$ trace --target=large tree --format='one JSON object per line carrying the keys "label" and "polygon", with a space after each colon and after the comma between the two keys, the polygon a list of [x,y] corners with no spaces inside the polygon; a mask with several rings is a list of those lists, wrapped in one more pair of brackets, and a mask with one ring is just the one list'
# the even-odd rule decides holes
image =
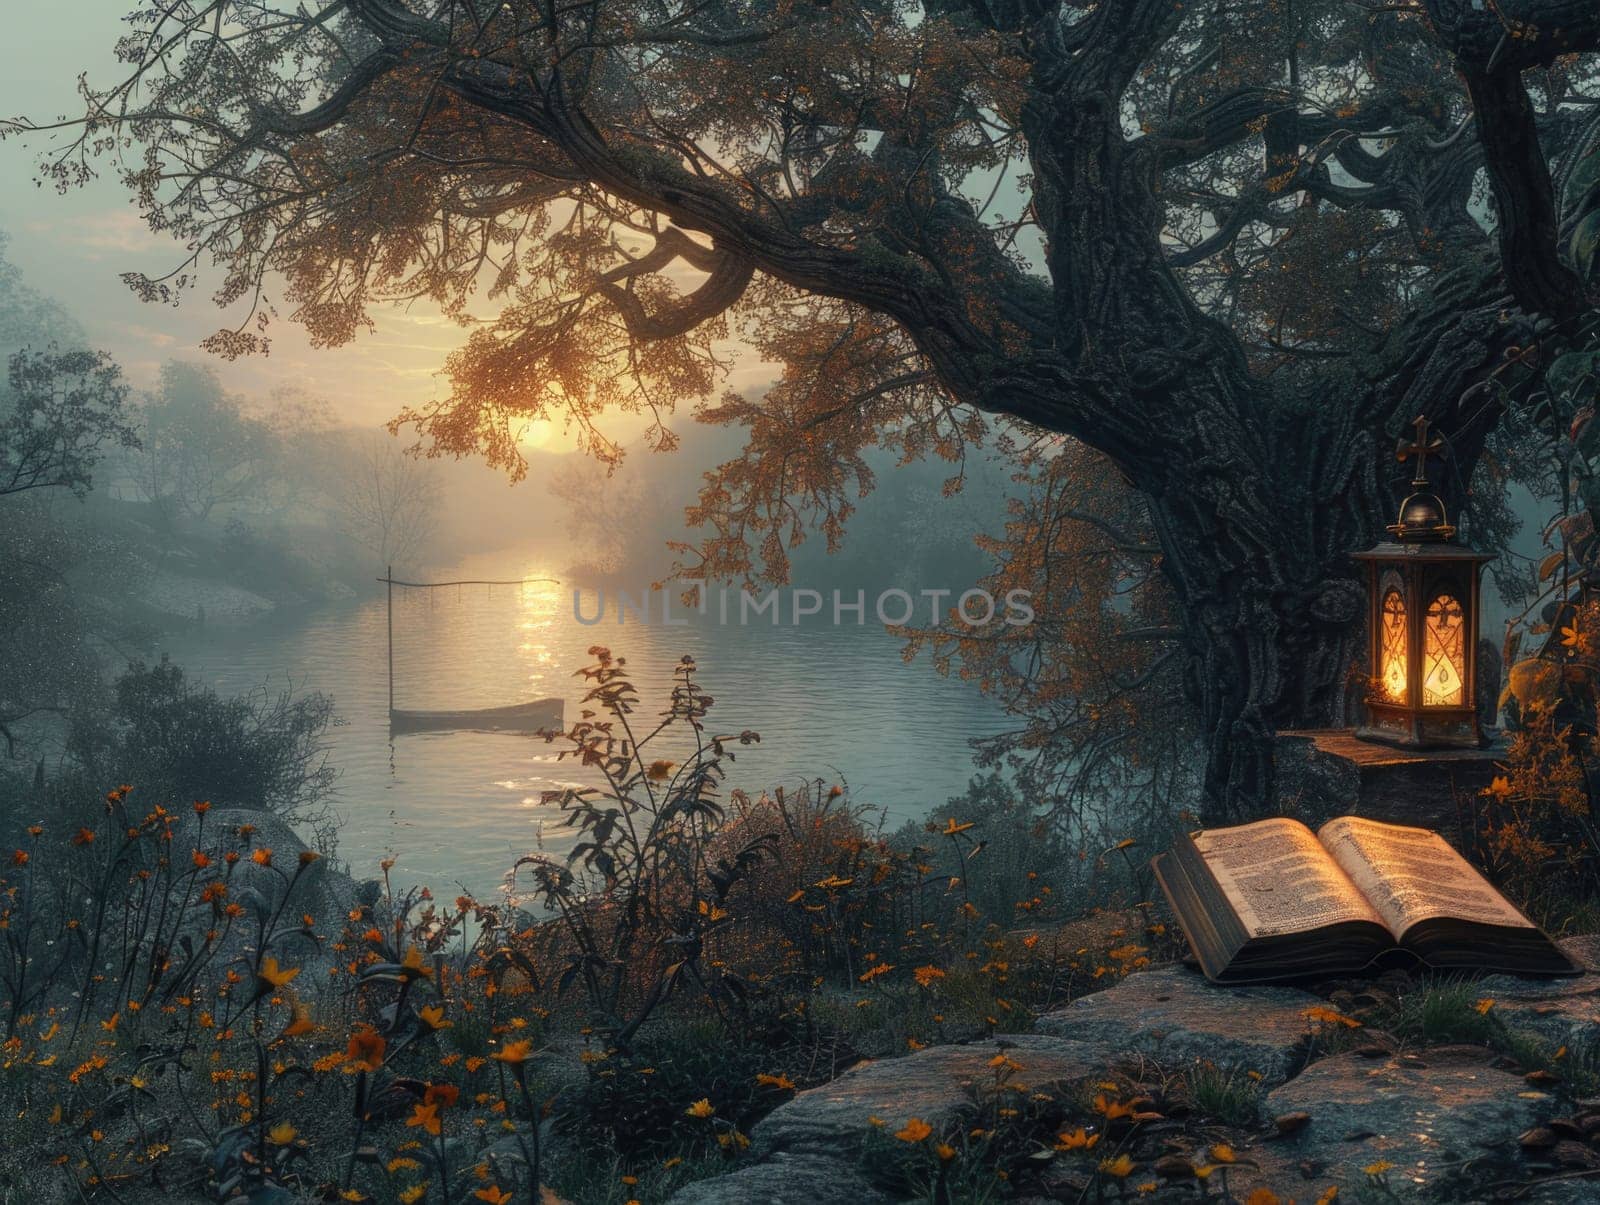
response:
{"label": "large tree", "polygon": [[[54,341],[78,342],[82,328],[60,307],[27,286],[3,254],[5,239],[0,235],[0,342],[36,349],[15,351],[9,358],[6,389],[0,390],[0,762],[39,747],[22,735],[36,716],[64,716],[93,702],[99,686],[100,646],[113,646],[127,633],[121,589],[131,566],[114,543],[82,521],[80,508],[59,505],[59,495],[87,496],[104,457],[139,446],[125,406],[128,390],[118,367],[104,355],[84,350],[60,350]],[[110,582],[102,591],[92,583]]]}
{"label": "large tree", "polygon": [[213,340],[228,355],[262,347],[276,301],[327,345],[355,337],[375,303],[425,298],[464,318],[483,297],[495,310],[450,361],[451,395],[413,418],[442,451],[477,451],[516,467],[514,431],[530,418],[569,416],[603,455],[615,447],[595,421],[607,405],[650,413],[661,443],[672,404],[713,391],[733,333],[786,368],[761,399],[726,398],[710,416],[748,424],[749,448],[702,492],[707,574],[784,571],[784,545],[812,525],[835,539],[868,475],[860,452],[876,441],[953,457],[998,425],[1013,442],[1068,436],[1101,453],[1143,498],[1172,597],[1187,687],[1207,737],[1206,806],[1214,816],[1257,807],[1271,789],[1271,732],[1341,716],[1362,594],[1347,555],[1382,530],[1401,428],[1422,413],[1451,441],[1456,480],[1467,481],[1505,393],[1474,390],[1490,377],[1514,388],[1533,347],[1566,331],[1589,307],[1584,278],[1559,256],[1562,218],[1553,181],[1595,128],[1600,9],[1592,0],[432,0],[166,0],[141,6],[121,44],[127,80],[86,94],[88,117],[44,161],[62,186],[82,178],[94,154],[117,153],[151,224],[187,242],[192,258],[164,279],[130,278],[146,297],[170,299],[208,256],[226,270],[218,301],[252,304],[250,319]]}

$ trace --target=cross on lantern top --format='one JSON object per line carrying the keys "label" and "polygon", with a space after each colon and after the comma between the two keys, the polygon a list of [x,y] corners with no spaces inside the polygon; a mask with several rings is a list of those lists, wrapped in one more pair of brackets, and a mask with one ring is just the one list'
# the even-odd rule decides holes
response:
{"label": "cross on lantern top", "polygon": [[1443,440],[1437,436],[1429,437],[1430,424],[1425,415],[1419,415],[1412,424],[1416,429],[1416,438],[1412,443],[1402,446],[1397,453],[1397,459],[1403,462],[1412,455],[1416,457],[1415,475],[1411,485],[1416,488],[1425,487],[1428,483],[1426,472],[1428,455],[1440,453],[1444,447]]}

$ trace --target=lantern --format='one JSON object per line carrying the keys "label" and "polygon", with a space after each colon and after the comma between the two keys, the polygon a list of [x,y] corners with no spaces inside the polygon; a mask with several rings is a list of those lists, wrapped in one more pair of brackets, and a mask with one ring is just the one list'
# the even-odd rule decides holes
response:
{"label": "lantern", "polygon": [[1411,493],[1402,504],[1397,522],[1386,528],[1394,538],[1354,557],[1368,566],[1370,653],[1371,678],[1367,700],[1367,724],[1356,731],[1361,738],[1412,748],[1446,746],[1479,747],[1484,744],[1476,706],[1475,661],[1479,622],[1479,581],[1482,564],[1493,558],[1453,542],[1455,528],[1448,523],[1442,501],[1428,489],[1426,457],[1442,448],[1441,440],[1429,440],[1427,419],[1418,418],[1416,442],[1400,450],[1400,460],[1415,455],[1417,462]]}

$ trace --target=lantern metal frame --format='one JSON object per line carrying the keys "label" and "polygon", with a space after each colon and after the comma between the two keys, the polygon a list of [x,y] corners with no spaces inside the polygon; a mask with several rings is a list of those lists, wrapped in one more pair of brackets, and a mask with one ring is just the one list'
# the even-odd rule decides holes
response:
{"label": "lantern metal frame", "polygon": [[[1397,521],[1387,528],[1393,539],[1352,557],[1367,565],[1370,687],[1366,700],[1367,723],[1355,731],[1360,738],[1408,748],[1449,747],[1482,747],[1485,743],[1478,714],[1476,673],[1481,569],[1493,557],[1454,543],[1455,531],[1439,498],[1428,490],[1426,458],[1442,451],[1442,441],[1429,438],[1427,419],[1418,417],[1416,441],[1399,448],[1398,459],[1417,458],[1411,493],[1402,503]],[[1428,703],[1429,616],[1436,602],[1452,599],[1460,609],[1459,664],[1443,654],[1456,671],[1459,703]],[[1386,689],[1385,618],[1390,596],[1399,595],[1404,611],[1405,681],[1399,698]]]}
{"label": "lantern metal frame", "polygon": [[[1361,738],[1409,748],[1448,747],[1482,747],[1485,743],[1479,720],[1476,695],[1476,649],[1480,613],[1481,569],[1492,557],[1455,544],[1389,542],[1354,556],[1368,567],[1370,663],[1374,681],[1366,700],[1367,721],[1355,734]],[[1462,640],[1460,674],[1461,702],[1457,705],[1427,704],[1424,700],[1428,611],[1436,600],[1448,595],[1461,606]],[[1401,699],[1384,695],[1379,672],[1384,663],[1384,606],[1391,592],[1398,591],[1405,608],[1405,691]]]}

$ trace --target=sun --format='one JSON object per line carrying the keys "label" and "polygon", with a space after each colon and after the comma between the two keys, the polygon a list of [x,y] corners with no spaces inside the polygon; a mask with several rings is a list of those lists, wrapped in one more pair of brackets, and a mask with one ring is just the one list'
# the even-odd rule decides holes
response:
{"label": "sun", "polygon": [[536,419],[525,423],[517,436],[517,443],[525,449],[534,450],[547,446],[555,433],[555,425],[547,419]]}

